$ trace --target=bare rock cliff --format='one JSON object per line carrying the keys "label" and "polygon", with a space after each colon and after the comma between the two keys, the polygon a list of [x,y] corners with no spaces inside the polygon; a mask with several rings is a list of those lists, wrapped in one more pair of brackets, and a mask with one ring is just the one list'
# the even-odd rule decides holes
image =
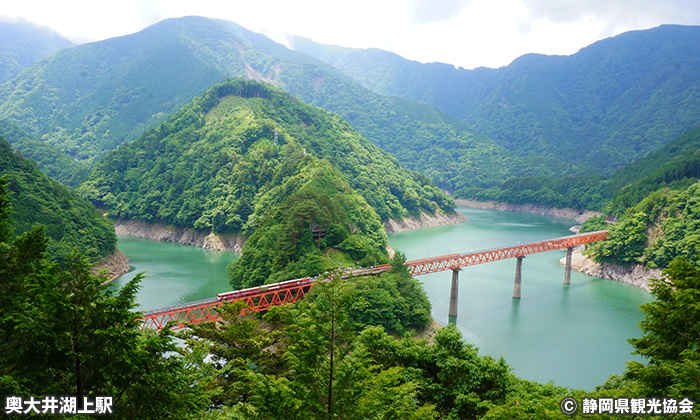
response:
{"label": "bare rock cliff", "polygon": [[100,260],[98,264],[94,267],[95,271],[106,270],[111,281],[122,275],[130,271],[130,260],[123,252],[117,249],[114,253]]}
{"label": "bare rock cliff", "polygon": [[168,226],[161,224],[149,224],[141,221],[133,220],[114,220],[116,234],[122,235],[128,235],[161,241],[172,242],[195,246],[206,249],[213,250],[229,250],[241,252],[243,244],[246,238],[240,235],[218,235],[211,233],[206,234],[192,229],[173,226]]}
{"label": "bare rock cliff", "polygon": [[464,222],[468,220],[467,217],[460,213],[455,211],[450,214],[446,214],[437,210],[434,215],[429,215],[425,213],[421,213],[420,217],[413,217],[407,218],[401,221],[389,220],[384,222],[385,229],[387,233],[393,233],[417,229],[426,227],[439,226]]}
{"label": "bare rock cliff", "polygon": [[[641,265],[625,266],[607,263],[601,264],[582,254],[584,247],[580,246],[575,249],[572,256],[572,269],[588,275],[622,282],[631,284],[650,292],[649,281],[653,278],[663,278],[661,270],[656,269],[648,270]],[[560,260],[562,267],[565,263],[565,257]]]}

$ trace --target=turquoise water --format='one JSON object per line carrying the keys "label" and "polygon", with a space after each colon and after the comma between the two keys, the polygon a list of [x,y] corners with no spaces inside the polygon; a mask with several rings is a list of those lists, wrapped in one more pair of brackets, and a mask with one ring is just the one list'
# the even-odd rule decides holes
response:
{"label": "turquoise water", "polygon": [[[637,325],[644,317],[638,306],[652,300],[651,294],[633,286],[572,272],[571,285],[563,285],[563,268],[558,261],[566,255],[561,250],[527,256],[523,261],[521,300],[512,298],[516,260],[512,259],[464,268],[460,273],[458,326],[467,340],[479,347],[481,352],[497,357],[503,356],[519,376],[542,382],[554,381],[558,385],[589,389],[602,382],[612,373],[623,373],[626,361],[633,359],[627,339],[641,336]],[[474,251],[570,235],[569,228],[574,221],[519,213],[490,211],[459,207],[460,211],[470,219],[464,223],[397,233],[389,235],[390,246],[413,259],[450,253]],[[452,271],[420,276],[433,307],[433,317],[444,326],[447,322]]]}
{"label": "turquoise water", "polygon": [[[651,295],[633,286],[572,272],[571,286],[562,285],[563,269],[557,261],[565,255],[561,250],[527,256],[523,261],[522,284],[522,300],[512,299],[515,259],[464,268],[460,273],[459,308],[457,324],[466,339],[479,347],[481,352],[497,357],[504,356],[517,375],[541,382],[553,381],[558,385],[589,389],[602,382],[612,373],[622,373],[632,350],[626,339],[642,335],[637,326],[643,315],[638,309],[640,304],[651,301]],[[137,300],[144,311],[212,297],[221,292],[229,290],[225,267],[238,255],[229,251],[209,251],[194,247],[120,235],[118,247],[130,258],[133,270],[115,281],[116,286],[122,285],[138,272],[148,272]],[[470,221],[460,224],[389,234],[390,245],[413,259],[450,253],[474,251],[570,235],[569,228],[574,221],[526,214],[460,208]],[[418,277],[424,284],[433,308],[433,317],[443,325],[447,323],[451,275],[449,271]]]}
{"label": "turquoise water", "polygon": [[142,282],[142,288],[136,301],[141,305],[140,310],[145,311],[213,297],[217,294],[231,289],[226,273],[226,267],[233,260],[238,258],[238,254],[231,251],[212,251],[190,246],[120,235],[118,235],[118,248],[130,258],[131,271],[115,280],[113,284],[119,287],[129,281],[139,272],[145,272],[146,277]]}

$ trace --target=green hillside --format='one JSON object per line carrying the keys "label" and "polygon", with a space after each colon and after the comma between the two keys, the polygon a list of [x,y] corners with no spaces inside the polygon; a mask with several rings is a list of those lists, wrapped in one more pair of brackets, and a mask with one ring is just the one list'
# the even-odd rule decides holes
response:
{"label": "green hillside", "polygon": [[599,210],[618,216],[640,202],[651,192],[665,188],[681,190],[700,179],[700,126],[697,126],[670,142],[659,150],[615,171],[612,176],[577,176],[555,177],[540,176],[511,179],[496,187],[486,189],[475,187],[460,189],[455,194],[455,198],[465,198],[483,201],[495,201],[519,204],[538,204],[547,206]]}
{"label": "green hillside", "polygon": [[0,84],[11,80],[19,75],[22,71],[41,59],[69,47],[74,46],[72,42],[62,37],[54,31],[46,27],[42,27],[23,20],[11,21],[0,20]]}
{"label": "green hillside", "polygon": [[45,232],[49,240],[49,252],[56,257],[63,257],[74,247],[95,259],[114,253],[117,240],[113,225],[107,220],[90,204],[82,200],[73,192],[44,175],[32,162],[15,153],[5,139],[0,136],[0,177],[4,177],[7,187],[10,192],[10,202],[14,211],[11,218],[15,236],[28,231],[37,223],[45,226]]}
{"label": "green hillside", "polygon": [[440,63],[420,64],[381,50],[355,50],[317,44],[302,38],[294,38],[295,49],[331,64],[378,93],[398,96],[433,105],[517,154],[554,157],[568,163],[591,166],[607,173],[657,149],[700,122],[700,99],[696,93],[700,85],[700,27],[665,25],[654,29],[630,32],[597,42],[570,56],[524,55],[503,68],[467,70]]}
{"label": "green hillside", "polygon": [[[257,218],[270,203],[263,200],[277,200],[273,187],[281,184],[285,177],[295,173],[295,160],[311,158],[326,159],[342,172],[346,181],[364,197],[382,219],[399,219],[422,212],[432,213],[439,208],[449,213],[453,207],[453,201],[425,178],[402,167],[397,161],[362,137],[338,116],[304,104],[287,94],[267,84],[237,79],[213,87],[157,128],[148,132],[137,141],[127,144],[111,153],[98,163],[79,191],[93,202],[102,204],[116,217],[157,221],[188,227],[212,229],[220,233],[245,231],[251,222],[246,216],[238,221],[237,215],[255,212]],[[224,226],[214,222],[222,212]],[[278,145],[273,144],[276,130]],[[306,149],[299,157],[300,148]],[[276,175],[278,169],[286,171]]]}
{"label": "green hillside", "polygon": [[675,257],[681,257],[700,268],[700,259],[697,248],[700,244],[700,208],[698,204],[700,197],[700,182],[696,182],[684,189],[660,189],[648,195],[638,204],[628,209],[618,222],[611,227],[608,240],[591,246],[594,259],[600,262],[610,262],[620,264],[642,263],[651,268],[667,268]]}
{"label": "green hillside", "polygon": [[37,163],[38,168],[52,179],[70,187],[74,187],[88,175],[90,168],[86,165],[80,164],[56,147],[37,139],[33,138],[15,124],[6,120],[0,119],[0,136],[4,137],[14,149],[20,150],[24,158],[31,159]]}
{"label": "green hillside", "polygon": [[[211,88],[157,128],[146,133],[140,139],[120,147],[98,162],[89,176],[77,189],[81,195],[106,209],[112,217],[164,223],[222,234],[239,233],[253,235],[243,249],[241,268],[235,271],[236,287],[263,283],[274,273],[274,279],[315,274],[324,268],[320,251],[337,249],[363,264],[386,261],[386,236],[381,220],[398,219],[437,211],[452,212],[454,202],[423,176],[405,169],[397,161],[362,137],[338,116],[305,104],[271,85],[239,79],[235,79]],[[315,245],[309,227],[313,222],[323,227],[328,235]],[[263,244],[259,255],[254,249]]]}
{"label": "green hillside", "polygon": [[405,165],[428,176],[442,188],[452,190],[471,185],[494,186],[510,177],[539,174],[558,175],[568,170],[568,166],[555,159],[538,157],[522,159],[430,106],[396,98],[389,98],[371,92],[329,65],[275,43],[265,36],[251,32],[231,22],[194,17],[162,21],[135,34],[79,46],[63,51],[29,69],[14,82],[0,87],[0,117],[9,120],[33,136],[59,148],[75,159],[91,164],[124,142],[135,140],[149,128],[155,126],[208,87],[229,77],[240,76],[271,83],[311,104],[339,114],[366,138],[393,154]]}

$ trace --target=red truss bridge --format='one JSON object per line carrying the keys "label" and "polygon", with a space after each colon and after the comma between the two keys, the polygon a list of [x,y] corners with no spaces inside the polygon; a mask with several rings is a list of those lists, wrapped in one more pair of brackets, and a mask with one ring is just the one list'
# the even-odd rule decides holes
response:
{"label": "red truss bridge", "polygon": [[[217,297],[151,311],[145,314],[142,327],[158,329],[164,328],[169,322],[174,321],[173,329],[184,329],[187,325],[220,320],[217,309],[225,302],[245,301],[247,306],[241,313],[253,311],[257,312],[266,310],[270,307],[293,302],[304,298],[316,281],[316,277],[306,277],[257,287],[221,293]],[[526,244],[467,253],[445,255],[408,261],[405,264],[413,276],[421,275],[449,270],[453,271],[450,311],[450,318],[456,318],[458,277],[458,271],[465,267],[512,258],[517,258],[514,292],[514,298],[520,298],[521,262],[528,255],[560,249],[567,249],[564,283],[569,285],[571,266],[571,253],[574,247],[607,239],[608,230],[604,230],[552,239]],[[343,273],[342,278],[354,276],[376,275],[391,269],[391,264],[385,264],[374,267],[358,269]]]}

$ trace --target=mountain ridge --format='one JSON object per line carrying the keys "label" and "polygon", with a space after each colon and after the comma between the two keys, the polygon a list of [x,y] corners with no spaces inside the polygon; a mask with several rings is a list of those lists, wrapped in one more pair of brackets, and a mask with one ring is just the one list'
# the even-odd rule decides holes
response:
{"label": "mountain ridge", "polygon": [[0,116],[19,126],[31,135],[60,148],[78,160],[93,163],[121,143],[134,140],[148,128],[160,123],[188,100],[229,76],[240,76],[272,82],[306,102],[339,114],[375,144],[395,154],[402,163],[425,174],[445,189],[453,191],[468,184],[493,186],[510,177],[538,173],[558,174],[568,170],[567,165],[550,158],[520,158],[433,107],[399,98],[384,97],[368,91],[336,69],[313,58],[294,51],[232,23],[197,17],[164,20],[135,34],[79,46],[63,51],[24,72],[22,77],[0,87]]}
{"label": "mountain ridge", "polygon": [[[529,54],[516,58],[510,65],[496,69],[481,68],[467,70],[437,63],[423,64],[375,50],[358,50],[324,46],[305,39],[295,39],[294,48],[324,60],[378,93],[398,96],[433,105],[519,155],[536,154],[557,157],[566,161],[592,163],[596,169],[609,173],[616,168],[657,149],[700,122],[700,103],[692,93],[700,87],[700,26],[664,25],[653,29],[627,32],[592,44],[569,56],[553,56]],[[386,65],[376,56],[390,57],[391,65]],[[628,150],[623,154],[615,145],[622,145]]]}

